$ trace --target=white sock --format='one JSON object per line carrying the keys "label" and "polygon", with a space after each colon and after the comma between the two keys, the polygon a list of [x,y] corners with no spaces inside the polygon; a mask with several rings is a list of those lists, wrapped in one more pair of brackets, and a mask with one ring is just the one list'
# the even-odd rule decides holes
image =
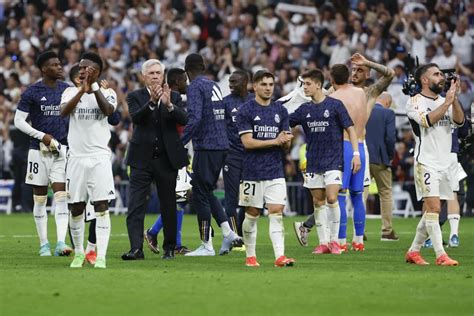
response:
{"label": "white sock", "polygon": [[328,224],[330,232],[330,241],[337,241],[339,231],[340,223],[340,211],[338,202],[337,201],[333,204],[326,204],[326,210],[328,222]]}
{"label": "white sock", "polygon": [[460,219],[460,215],[458,214],[449,214],[448,217],[447,216],[450,226],[450,238],[454,235],[459,235],[458,232],[459,223]]}
{"label": "white sock", "polygon": [[96,212],[96,232],[97,254],[97,258],[105,258],[108,246],[111,229],[111,224],[109,211],[107,210],[103,212]]}
{"label": "white sock", "polygon": [[72,213],[70,213],[70,231],[71,235],[74,245],[75,249],[74,249],[76,254],[84,254],[84,247],[83,243],[84,239],[84,231],[85,227],[84,218],[84,213],[76,217],[72,216]]}
{"label": "white sock", "polygon": [[252,257],[256,256],[256,250],[257,228],[257,224],[258,216],[256,217],[250,215],[246,213],[245,218],[242,225],[243,238],[246,249],[246,256],[248,257]]}
{"label": "white sock", "polygon": [[268,214],[269,222],[269,234],[273,245],[274,253],[276,259],[284,255],[284,231],[283,218],[282,214]]}
{"label": "white sock", "polygon": [[210,231],[209,233],[209,237],[207,242],[203,241],[202,242],[202,246],[203,244],[205,248],[209,250],[213,250],[214,249],[213,247],[212,236],[213,232],[212,227],[209,227]]}
{"label": "white sock", "polygon": [[65,242],[68,226],[69,212],[66,200],[67,195],[65,191],[59,191],[54,193],[55,207],[55,218],[57,233],[57,241]]}
{"label": "white sock", "polygon": [[47,196],[33,195],[34,204],[33,213],[37,231],[40,243],[40,247],[45,244],[48,243],[47,232],[47,214],[46,210]]}
{"label": "white sock", "polygon": [[86,254],[92,251],[95,251],[96,244],[94,244],[88,241],[87,244],[86,250],[85,252]]}
{"label": "white sock", "polygon": [[354,234],[353,238],[353,242],[357,243],[358,244],[364,243],[363,242],[363,235],[359,236],[358,236]]}
{"label": "white sock", "polygon": [[418,252],[420,251],[423,244],[426,240],[428,237],[428,233],[426,229],[425,220],[425,215],[423,215],[419,222],[417,226],[415,237],[409,250],[411,252],[413,251]]}
{"label": "white sock", "polygon": [[232,231],[228,222],[229,221],[226,221],[220,224],[222,225],[220,226],[222,231],[223,236],[225,237],[230,236],[228,235],[232,233]]}
{"label": "white sock", "polygon": [[328,244],[329,240],[327,232],[327,219],[326,208],[325,206],[319,207],[315,205],[314,206],[314,211],[315,225],[317,232],[319,240],[319,244]]}
{"label": "white sock", "polygon": [[338,239],[338,243],[341,245],[345,245],[347,243],[347,239],[345,238],[341,239]]}
{"label": "white sock", "polygon": [[437,258],[445,253],[442,242],[442,234],[441,229],[439,223],[439,214],[435,213],[428,213],[428,211],[425,215],[425,221],[426,229],[430,238],[432,242],[434,251],[435,251],[436,255]]}

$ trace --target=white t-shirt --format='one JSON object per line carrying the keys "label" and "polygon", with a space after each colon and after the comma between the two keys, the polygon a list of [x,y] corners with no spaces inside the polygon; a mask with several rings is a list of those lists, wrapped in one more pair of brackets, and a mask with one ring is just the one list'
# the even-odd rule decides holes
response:
{"label": "white t-shirt", "polygon": [[[111,136],[107,117],[100,109],[95,96],[93,93],[84,93],[75,109],[70,115],[68,138],[69,152],[70,157],[86,157],[110,155],[111,151],[108,145]],[[63,92],[61,100],[62,107],[78,93],[78,87],[69,87]],[[117,106],[117,97],[115,92],[111,89],[106,90],[101,88],[102,93],[109,103],[113,105],[114,111]]]}
{"label": "white t-shirt", "polygon": [[456,68],[457,58],[457,57],[454,53],[450,55],[452,56],[447,57],[443,54],[435,56],[432,60],[431,62],[434,63],[436,63],[440,69],[452,69]]}
{"label": "white t-shirt", "polygon": [[421,94],[417,94],[409,99],[407,103],[407,114],[415,136],[415,161],[422,164],[440,171],[448,169],[451,161],[447,158],[451,151],[452,141],[451,128],[451,124],[458,125],[452,118],[452,105],[440,120],[433,125],[429,120],[428,114],[436,109],[444,103],[445,98],[440,96],[434,100]]}

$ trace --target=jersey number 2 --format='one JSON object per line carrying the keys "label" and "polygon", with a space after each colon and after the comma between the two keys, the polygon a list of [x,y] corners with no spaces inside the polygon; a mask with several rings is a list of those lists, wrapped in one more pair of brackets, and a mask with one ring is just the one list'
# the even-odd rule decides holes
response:
{"label": "jersey number 2", "polygon": [[430,175],[429,173],[425,173],[424,175],[425,181],[424,180],[425,185],[430,185],[429,179],[430,181]]}

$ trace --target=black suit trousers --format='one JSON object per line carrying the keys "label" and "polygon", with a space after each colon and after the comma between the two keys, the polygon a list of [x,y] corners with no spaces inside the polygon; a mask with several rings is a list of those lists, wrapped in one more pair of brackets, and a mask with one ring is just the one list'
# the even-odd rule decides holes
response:
{"label": "black suit trousers", "polygon": [[127,228],[131,246],[131,249],[143,249],[143,243],[144,221],[147,205],[147,195],[150,190],[150,185],[153,181],[156,183],[160,204],[164,235],[163,250],[174,250],[176,245],[177,222],[176,207],[176,192],[175,194],[176,180],[178,171],[172,167],[166,154],[162,154],[148,163],[146,168],[136,168],[131,165],[130,184],[130,191],[129,206],[127,218]]}

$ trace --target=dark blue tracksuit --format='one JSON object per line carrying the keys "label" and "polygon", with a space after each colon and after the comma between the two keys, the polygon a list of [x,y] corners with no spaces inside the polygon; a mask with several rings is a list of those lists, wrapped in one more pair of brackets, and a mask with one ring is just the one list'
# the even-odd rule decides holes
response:
{"label": "dark blue tracksuit", "polygon": [[185,145],[192,139],[194,148],[192,190],[191,206],[197,214],[201,240],[209,241],[211,213],[219,225],[228,220],[226,215],[220,203],[212,192],[216,187],[220,172],[224,164],[229,144],[226,131],[225,110],[221,92],[216,83],[203,76],[197,76],[186,89],[187,100],[188,122],[184,130],[182,140]]}

